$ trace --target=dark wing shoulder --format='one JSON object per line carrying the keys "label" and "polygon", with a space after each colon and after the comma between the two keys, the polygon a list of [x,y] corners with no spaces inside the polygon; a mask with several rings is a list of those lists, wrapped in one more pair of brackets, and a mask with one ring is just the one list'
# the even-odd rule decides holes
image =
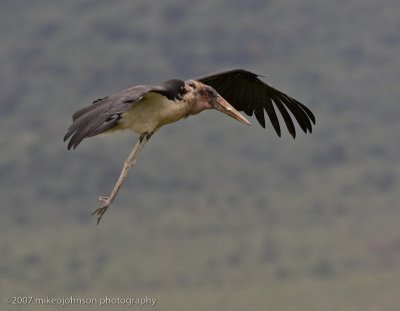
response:
{"label": "dark wing shoulder", "polygon": [[315,118],[312,112],[305,106],[293,98],[280,91],[259,79],[260,75],[241,69],[232,69],[218,72],[195,78],[193,79],[211,86],[234,107],[239,111],[243,111],[250,116],[254,114],[261,126],[265,128],[264,110],[265,110],[277,134],[280,136],[281,132],[278,118],[274,107],[277,107],[291,135],[295,138],[296,132],[292,119],[288,111],[293,115],[301,128],[305,132],[312,132],[312,123],[315,124]]}
{"label": "dark wing shoulder", "polygon": [[176,79],[172,79],[162,83],[157,91],[159,93],[171,100],[179,99],[182,94],[183,86],[184,88],[185,82],[182,80]]}
{"label": "dark wing shoulder", "polygon": [[70,138],[68,145],[68,149],[74,148],[75,149],[84,138],[94,136],[104,132],[116,126],[121,118],[122,113],[131,109],[134,104],[141,100],[144,96],[150,92],[154,92],[166,95],[167,90],[164,85],[158,85],[154,86],[150,85],[139,85],[127,89],[113,95],[96,100],[90,105],[79,110],[73,114],[73,122],[68,129],[66,134],[64,137],[64,142]]}

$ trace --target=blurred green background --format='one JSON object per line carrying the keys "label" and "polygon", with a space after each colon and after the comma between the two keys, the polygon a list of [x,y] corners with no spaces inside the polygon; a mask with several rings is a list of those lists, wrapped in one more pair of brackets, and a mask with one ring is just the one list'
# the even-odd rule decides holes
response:
{"label": "blurred green background", "polygon": [[[0,181],[1,235],[0,286],[2,310],[48,310],[55,306],[30,305],[25,308],[4,303],[4,298],[9,296],[58,297],[156,297],[158,310],[396,310],[400,304],[400,165],[399,83],[400,79],[400,5],[398,0],[319,1],[315,0],[248,1],[104,1],[2,0],[0,4]],[[62,139],[74,111],[95,99],[140,83],[158,83],[174,77],[185,79],[223,69],[241,67],[267,76],[264,80],[309,106],[318,118],[313,135],[299,134],[295,141],[286,132],[279,139],[270,125],[264,131],[253,118],[253,127],[247,127],[220,114],[207,112],[164,128],[149,143],[112,207],[97,227],[91,213],[98,205],[97,196],[109,194],[137,137],[129,133],[87,139],[75,152],[68,152]],[[68,310],[95,310],[99,306],[69,306]]]}

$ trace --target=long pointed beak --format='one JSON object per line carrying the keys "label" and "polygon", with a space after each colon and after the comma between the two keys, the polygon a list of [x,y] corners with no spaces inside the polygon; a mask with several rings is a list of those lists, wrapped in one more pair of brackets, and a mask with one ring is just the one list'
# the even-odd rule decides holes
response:
{"label": "long pointed beak", "polygon": [[230,104],[221,96],[218,93],[217,96],[212,98],[211,101],[212,106],[217,110],[247,125],[251,125],[251,123],[244,117]]}

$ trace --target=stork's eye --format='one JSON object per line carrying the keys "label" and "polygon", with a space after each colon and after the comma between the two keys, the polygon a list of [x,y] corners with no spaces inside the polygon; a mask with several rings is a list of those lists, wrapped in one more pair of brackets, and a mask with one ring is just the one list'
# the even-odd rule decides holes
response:
{"label": "stork's eye", "polygon": [[213,89],[209,88],[207,90],[207,94],[210,96],[215,95],[215,91]]}

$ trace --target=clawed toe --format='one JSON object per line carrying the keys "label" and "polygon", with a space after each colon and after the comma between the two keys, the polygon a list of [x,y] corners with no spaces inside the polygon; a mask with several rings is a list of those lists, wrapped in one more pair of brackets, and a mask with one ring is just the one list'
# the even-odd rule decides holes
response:
{"label": "clawed toe", "polygon": [[91,215],[97,215],[97,223],[98,225],[100,221],[103,216],[110,205],[111,203],[108,197],[99,197],[99,200],[103,202],[103,206],[100,207],[95,210]]}

